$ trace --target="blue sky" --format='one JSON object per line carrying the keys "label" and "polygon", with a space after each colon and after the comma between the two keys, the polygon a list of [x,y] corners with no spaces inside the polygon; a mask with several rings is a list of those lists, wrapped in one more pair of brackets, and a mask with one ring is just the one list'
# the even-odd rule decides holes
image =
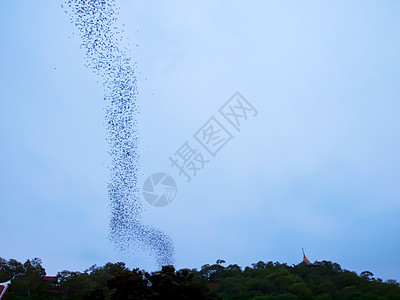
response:
{"label": "blue sky", "polygon": [[[132,59],[137,62],[139,121],[141,157],[141,183],[152,173],[162,171],[174,177],[178,186],[177,198],[167,207],[155,208],[145,203],[144,221],[165,230],[175,241],[177,267],[200,267],[219,258],[244,266],[260,260],[299,263],[303,246],[310,260],[333,260],[349,270],[374,272],[375,277],[400,279],[399,215],[400,211],[399,158],[400,66],[399,17],[400,4],[396,1],[213,1],[191,2],[183,1],[145,2],[121,0],[120,24],[125,24],[125,37],[129,38]],[[0,1],[0,58],[1,62],[0,139],[0,200],[2,212],[1,227],[4,234],[0,256],[22,260],[40,256],[49,275],[64,269],[83,270],[94,264],[123,260],[131,267],[156,269],[154,260],[145,252],[118,253],[108,241],[108,208],[107,189],[109,160],[105,138],[103,89],[97,76],[84,66],[85,61],[78,34],[57,1]],[[168,158],[187,140],[195,144],[192,136],[237,90],[258,109],[258,115],[247,122],[240,133],[234,132],[234,137],[188,185],[169,164]]]}

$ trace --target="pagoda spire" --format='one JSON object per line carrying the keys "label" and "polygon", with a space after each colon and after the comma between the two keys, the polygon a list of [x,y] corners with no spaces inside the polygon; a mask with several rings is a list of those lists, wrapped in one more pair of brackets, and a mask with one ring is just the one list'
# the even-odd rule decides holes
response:
{"label": "pagoda spire", "polygon": [[306,265],[311,265],[311,263],[306,256],[303,248],[302,247],[303,257],[303,261],[301,262],[308,264]]}

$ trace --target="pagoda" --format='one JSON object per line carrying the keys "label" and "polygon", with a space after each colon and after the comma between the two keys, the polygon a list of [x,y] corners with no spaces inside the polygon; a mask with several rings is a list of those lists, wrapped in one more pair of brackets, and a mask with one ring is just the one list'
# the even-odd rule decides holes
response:
{"label": "pagoda", "polygon": [[305,254],[303,247],[302,249],[303,255],[303,259],[302,263],[304,263],[308,265],[312,265],[312,264],[308,259]]}

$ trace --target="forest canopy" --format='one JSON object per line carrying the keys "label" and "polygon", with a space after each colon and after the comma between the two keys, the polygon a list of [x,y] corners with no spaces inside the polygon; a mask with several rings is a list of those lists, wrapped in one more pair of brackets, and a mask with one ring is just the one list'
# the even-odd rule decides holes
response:
{"label": "forest canopy", "polygon": [[40,299],[175,299],[251,299],[255,300],[284,299],[400,299],[400,284],[395,280],[384,281],[375,277],[370,271],[358,273],[341,268],[340,264],[327,261],[316,262],[312,264],[301,263],[297,265],[290,266],[284,263],[260,261],[244,268],[234,264],[227,265],[225,261],[220,259],[214,264],[206,264],[199,269],[185,269],[176,270],[173,265],[163,266],[161,270],[151,273],[136,268],[131,270],[122,262],[108,263],[100,267],[95,265],[82,272],[65,270],[58,273],[56,277],[46,277],[46,273],[39,258],[30,259],[23,263],[13,259],[6,260],[0,257],[0,283],[13,278],[8,293],[7,300]]}

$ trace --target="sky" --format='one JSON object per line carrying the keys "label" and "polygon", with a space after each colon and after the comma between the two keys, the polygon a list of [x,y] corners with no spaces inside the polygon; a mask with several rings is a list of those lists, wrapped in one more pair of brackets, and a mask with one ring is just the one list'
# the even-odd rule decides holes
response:
{"label": "sky", "polygon": [[[172,203],[164,207],[154,207],[144,201],[143,222],[155,226],[171,236],[175,246],[177,267],[199,268],[218,259],[244,267],[260,260],[296,264],[302,260],[302,247],[311,261],[329,260],[358,273],[369,269],[376,277],[400,280],[400,221],[400,163],[399,120],[400,104],[400,25],[398,1],[154,1],[117,0],[121,9],[118,22],[128,43],[129,54],[136,63],[139,115],[138,124],[141,159],[140,186],[152,173],[165,172],[175,179],[178,191]],[[101,79],[85,66],[85,58],[78,32],[57,0],[15,0],[0,2],[0,163],[1,257],[22,260],[35,257],[41,258],[48,275],[65,269],[82,271],[94,264],[123,261],[131,268],[157,269],[154,259],[146,250],[118,252],[109,241],[109,202],[107,195],[110,162],[104,120],[106,106]],[[213,158],[192,136],[212,117],[219,119],[234,137]],[[177,168],[171,167],[169,158],[187,141],[209,160],[188,184]],[[228,124],[218,111],[238,91],[259,113],[243,122],[240,132]]]}

